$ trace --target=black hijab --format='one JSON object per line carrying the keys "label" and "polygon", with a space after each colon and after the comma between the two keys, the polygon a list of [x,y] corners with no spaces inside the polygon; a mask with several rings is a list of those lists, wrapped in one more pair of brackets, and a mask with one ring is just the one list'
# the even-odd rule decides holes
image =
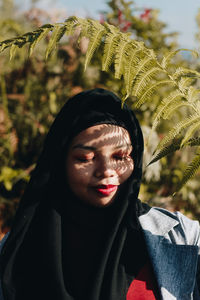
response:
{"label": "black hijab", "polygon": [[[18,208],[12,229],[1,253],[1,274],[3,290],[5,300],[20,300],[24,299],[33,300],[55,299],[62,300],[125,300],[128,287],[128,279],[134,277],[146,259],[146,252],[137,216],[143,212],[138,196],[142,173],[143,137],[138,121],[132,111],[125,105],[121,109],[121,100],[112,92],[102,89],[96,89],[83,92],[70,99],[64,106],[56,118],[47,136],[40,158]],[[83,130],[91,126],[104,123],[122,126],[128,130],[133,147],[134,171],[127,181],[123,184],[113,205],[106,208],[94,208],[80,203],[66,185],[63,165],[67,150],[73,137]],[[82,237],[86,245],[80,249],[83,258],[79,258],[78,248],[74,251],[70,244],[76,243],[76,235],[78,240]]]}

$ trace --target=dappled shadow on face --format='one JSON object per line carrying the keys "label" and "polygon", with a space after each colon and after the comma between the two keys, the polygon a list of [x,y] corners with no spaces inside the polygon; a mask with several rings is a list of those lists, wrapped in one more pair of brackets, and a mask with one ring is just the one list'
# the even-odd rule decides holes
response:
{"label": "dappled shadow on face", "polygon": [[134,163],[131,156],[132,148],[131,141],[127,130],[119,126],[108,124],[103,124],[90,127],[84,130],[74,137],[68,151],[66,161],[66,171],[67,183],[71,190],[79,199],[96,206],[107,206],[114,200],[119,190],[119,186],[127,180],[132,174],[134,167]]}
{"label": "dappled shadow on face", "polygon": [[88,176],[92,168],[97,177],[108,177],[110,173],[110,177],[116,177],[116,181],[119,185],[126,180],[132,173],[134,164],[133,160],[131,156],[132,148],[130,137],[128,131],[124,128],[119,126],[108,124],[101,124],[90,127],[85,130],[81,132],[73,139],[69,149],[67,163],[75,158],[76,169],[80,171],[85,171],[85,176]]}

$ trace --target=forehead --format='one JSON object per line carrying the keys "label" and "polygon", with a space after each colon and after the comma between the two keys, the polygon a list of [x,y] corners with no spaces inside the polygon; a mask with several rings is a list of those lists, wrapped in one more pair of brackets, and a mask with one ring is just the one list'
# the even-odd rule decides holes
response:
{"label": "forehead", "polygon": [[77,144],[83,144],[88,146],[99,147],[109,146],[116,147],[122,145],[132,144],[131,143],[130,137],[128,131],[124,128],[116,125],[108,124],[100,124],[88,128],[81,132],[72,140],[72,144],[71,145],[72,147],[76,145]]}

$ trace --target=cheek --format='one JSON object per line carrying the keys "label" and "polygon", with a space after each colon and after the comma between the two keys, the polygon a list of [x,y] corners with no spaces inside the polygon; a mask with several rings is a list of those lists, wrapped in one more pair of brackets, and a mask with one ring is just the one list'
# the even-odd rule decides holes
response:
{"label": "cheek", "polygon": [[131,175],[134,169],[134,164],[133,160],[125,162],[120,166],[121,167],[117,170],[119,170],[118,173],[120,181],[120,184],[126,181]]}
{"label": "cheek", "polygon": [[79,164],[73,163],[69,163],[67,166],[67,175],[68,181],[70,185],[75,184],[83,184],[89,182],[89,178],[91,177],[91,171],[92,173],[91,166],[82,166]]}

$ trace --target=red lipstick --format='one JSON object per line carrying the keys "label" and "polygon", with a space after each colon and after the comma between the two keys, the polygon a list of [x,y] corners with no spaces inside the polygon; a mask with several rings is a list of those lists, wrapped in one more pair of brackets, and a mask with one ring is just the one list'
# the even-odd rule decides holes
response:
{"label": "red lipstick", "polygon": [[97,186],[96,189],[99,193],[105,196],[107,196],[113,192],[117,190],[118,186],[116,185],[100,185],[102,186]]}

